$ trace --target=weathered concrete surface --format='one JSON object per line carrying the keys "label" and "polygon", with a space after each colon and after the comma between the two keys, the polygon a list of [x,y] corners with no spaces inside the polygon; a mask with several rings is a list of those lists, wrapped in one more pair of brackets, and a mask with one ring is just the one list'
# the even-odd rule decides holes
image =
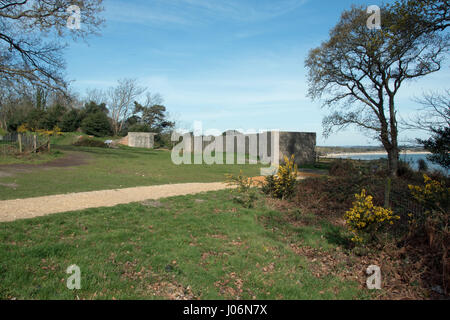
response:
{"label": "weathered concrete surface", "polygon": [[131,132],[130,132],[128,134],[128,146],[133,147],[146,148],[150,148],[148,149],[154,148],[154,138],[156,134],[154,133]]}
{"label": "weathered concrete surface", "polygon": [[288,156],[295,155],[295,162],[299,165],[307,164],[311,164],[315,163],[316,159],[315,149],[316,145],[316,133],[294,132],[280,132],[279,146],[280,156],[280,164],[285,156],[290,157]]}
{"label": "weathered concrete surface", "polygon": [[312,164],[315,163],[316,157],[315,151],[316,143],[316,133],[296,132],[282,132],[274,131],[254,134],[244,134],[236,132],[232,132],[225,136],[220,136],[216,137],[210,136],[201,136],[193,137],[191,134],[182,138],[191,140],[187,144],[184,150],[189,153],[201,153],[207,148],[215,144],[215,152],[222,152],[249,155],[251,159],[258,159],[264,163],[274,163],[277,155],[280,164],[284,162],[284,156],[289,157],[294,154],[296,165]]}

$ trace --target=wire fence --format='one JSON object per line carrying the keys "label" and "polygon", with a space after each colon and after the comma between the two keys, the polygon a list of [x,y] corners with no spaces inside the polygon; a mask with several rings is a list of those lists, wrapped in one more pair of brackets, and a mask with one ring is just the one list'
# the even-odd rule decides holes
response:
{"label": "wire fence", "polygon": [[27,153],[36,152],[41,148],[46,146],[46,144],[48,148],[48,140],[44,137],[36,135],[29,133],[9,133],[4,136],[0,136],[0,155],[10,155]]}
{"label": "wire fence", "polygon": [[396,207],[400,214],[406,215],[410,213],[414,214],[415,215],[420,215],[424,214],[425,209],[422,205],[415,200],[409,197],[409,198],[404,195],[406,194],[393,191],[392,193],[391,191],[391,202],[392,206]]}

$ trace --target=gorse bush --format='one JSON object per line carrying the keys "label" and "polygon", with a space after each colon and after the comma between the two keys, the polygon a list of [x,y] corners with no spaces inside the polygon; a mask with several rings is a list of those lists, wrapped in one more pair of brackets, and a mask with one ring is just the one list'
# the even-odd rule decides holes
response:
{"label": "gorse bush", "polygon": [[270,175],[265,177],[265,181],[262,187],[262,190],[265,194],[273,196],[274,191],[276,187],[275,182],[275,177],[274,175]]}
{"label": "gorse bush", "polygon": [[450,241],[450,230],[449,226],[450,218],[449,207],[450,189],[446,185],[445,181],[437,181],[424,174],[424,186],[408,185],[414,199],[423,206],[425,212],[413,213],[408,213],[411,236],[416,236],[421,237],[426,236],[430,252],[434,257],[433,262],[438,274],[442,275],[441,280],[444,290],[448,293],[450,286],[450,263],[448,255],[448,248]]}
{"label": "gorse bush", "polygon": [[393,225],[395,220],[400,220],[399,216],[393,214],[393,210],[373,205],[373,197],[366,194],[366,190],[364,188],[360,194],[355,194],[356,201],[353,202],[353,207],[345,213],[344,218],[348,227],[349,231],[353,234],[352,241],[357,242],[371,241],[375,240],[377,232],[385,225],[388,224]]}
{"label": "gorse bush", "polygon": [[437,181],[424,174],[424,186],[409,185],[409,188],[414,199],[422,205],[424,209],[424,213],[409,213],[409,222],[414,232],[425,230],[428,234],[430,238],[430,244],[442,237],[443,233],[449,234],[449,208],[450,188],[446,187],[445,181]]}
{"label": "gorse bush", "polygon": [[58,126],[53,126],[55,127],[51,130],[43,129],[35,129],[30,127],[28,123],[23,123],[18,127],[17,132],[20,133],[32,133],[37,134],[40,136],[59,136],[63,134],[61,130]]}
{"label": "gorse bush", "polygon": [[279,166],[277,175],[273,176],[266,176],[265,183],[262,189],[264,193],[279,199],[288,199],[294,195],[297,182],[297,177],[298,171],[297,166],[294,162],[294,155],[292,155],[290,159],[285,156],[284,159],[284,165]]}
{"label": "gorse bush", "polygon": [[21,124],[17,129],[17,132],[20,133],[26,133],[30,131],[29,127],[28,129],[28,124],[26,123]]}
{"label": "gorse bush", "polygon": [[232,186],[236,186],[236,189],[230,191],[238,194],[234,198],[234,200],[242,205],[246,208],[254,208],[254,203],[257,198],[257,190],[254,186],[253,180],[243,174],[242,169],[237,177],[231,174],[226,175],[227,180],[226,181],[228,185]]}
{"label": "gorse bush", "polygon": [[429,175],[424,174],[424,187],[419,186],[409,185],[409,188],[414,198],[428,209],[427,212],[434,211],[444,213],[448,213],[449,201],[449,192],[450,188],[446,187],[445,181],[440,181],[434,180],[428,176]]}
{"label": "gorse bush", "polygon": [[63,135],[60,128],[57,126],[56,126],[51,130],[40,129],[36,130],[36,133],[42,136],[59,136]]}

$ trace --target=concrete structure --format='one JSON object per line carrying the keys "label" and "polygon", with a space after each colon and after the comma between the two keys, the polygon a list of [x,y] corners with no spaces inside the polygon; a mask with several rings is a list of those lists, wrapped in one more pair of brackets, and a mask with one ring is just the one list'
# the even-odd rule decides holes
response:
{"label": "concrete structure", "polygon": [[154,148],[154,138],[156,134],[155,133],[135,132],[129,132],[127,138],[126,136],[127,144],[128,146],[133,147],[146,148],[150,148],[148,149]]}
{"label": "concrete structure", "polygon": [[316,160],[316,155],[315,151],[316,145],[316,133],[296,132],[280,132],[279,148],[280,152],[280,159],[282,159],[284,155],[289,157],[292,153],[295,157],[295,161],[298,165],[309,164],[314,164]]}
{"label": "concrete structure", "polygon": [[[283,163],[285,156],[289,157],[294,154],[296,165],[313,164],[316,160],[315,148],[316,146],[316,133],[296,132],[267,132],[255,134],[242,134],[238,132],[227,132],[228,136],[221,136],[217,137],[209,136],[197,137],[193,138],[191,134],[191,144],[186,147],[185,151],[194,153],[203,152],[206,147],[210,146],[214,143],[221,140],[215,150],[220,152],[220,149],[227,153],[233,153],[250,155],[250,159],[257,159],[267,162],[270,158],[270,162],[274,162],[274,158],[278,153],[279,163]],[[277,154],[272,154],[272,145],[274,152]]]}

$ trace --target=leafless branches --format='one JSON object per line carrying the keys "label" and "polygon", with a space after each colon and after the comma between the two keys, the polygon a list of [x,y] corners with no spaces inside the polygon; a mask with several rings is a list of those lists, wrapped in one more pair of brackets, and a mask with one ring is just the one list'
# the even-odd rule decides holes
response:
{"label": "leafless branches", "polygon": [[[126,120],[132,115],[134,106],[134,101],[141,95],[146,91],[146,88],[139,86],[136,79],[123,79],[118,81],[118,85],[115,87],[110,87],[107,92],[108,102],[108,108],[110,112],[112,123],[113,130],[116,135],[121,131],[124,124]],[[151,96],[147,96],[147,100],[150,104],[151,100]]]}
{"label": "leafless branches", "polygon": [[402,124],[405,129],[421,130],[433,133],[435,128],[441,128],[450,127],[450,89],[447,89],[444,93],[434,92],[425,93],[422,98],[416,98],[415,101],[422,105],[422,108],[418,110],[418,113],[413,118],[406,120],[402,120]]}
{"label": "leafless branches", "polygon": [[[0,80],[5,80],[16,83],[24,80],[33,85],[45,87],[54,90],[65,91],[66,87],[63,71],[65,66],[62,54],[63,50],[67,45],[62,38],[68,35],[75,39],[84,39],[87,35],[98,32],[102,22],[98,14],[103,10],[101,6],[102,0],[59,0],[55,1],[45,0],[1,0],[0,5]],[[80,30],[69,30],[66,26],[70,14],[66,9],[72,5],[78,5],[81,10],[81,20],[82,26]]]}

